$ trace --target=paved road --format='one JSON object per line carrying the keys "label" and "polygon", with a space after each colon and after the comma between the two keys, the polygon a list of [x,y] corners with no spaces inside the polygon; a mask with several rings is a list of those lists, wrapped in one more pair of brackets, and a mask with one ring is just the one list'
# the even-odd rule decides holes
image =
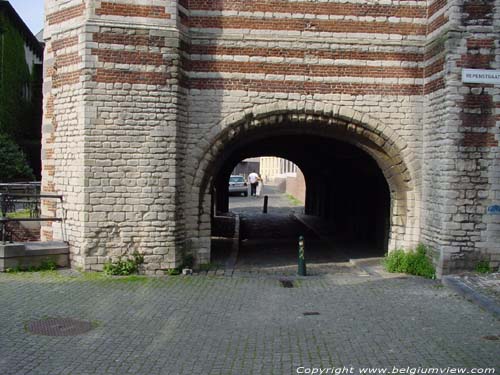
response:
{"label": "paved road", "polygon": [[[482,337],[500,334],[500,323],[474,305],[454,295],[437,282],[414,278],[399,278],[375,280],[352,276],[330,275],[302,280],[293,288],[284,288],[273,278],[179,276],[131,281],[80,277],[0,274],[0,374],[5,375],[38,374],[42,375],[127,374],[144,375],[169,374],[294,374],[298,366],[330,367],[353,366],[356,374],[358,366],[405,367],[441,367],[454,366],[499,368],[500,341],[487,340]],[[70,337],[49,337],[30,334],[24,329],[27,322],[48,317],[69,317],[93,321],[96,327],[86,334]],[[314,311],[320,315],[303,315]]]}
{"label": "paved road", "polygon": [[[236,265],[236,273],[249,274],[265,274],[293,276],[297,274],[298,236],[304,236],[308,274],[315,275],[333,273],[353,273],[366,275],[366,271],[355,266],[349,262],[350,256],[342,245],[320,239],[316,234],[294,216],[303,214],[304,207],[298,204],[272,186],[264,186],[263,195],[269,195],[269,207],[267,215],[262,213],[263,197],[230,197],[230,210],[239,214],[241,222],[240,235],[242,239]],[[377,261],[373,272],[383,272]],[[351,248],[348,253],[353,253]]]}
{"label": "paved road", "polygon": [[268,214],[280,214],[287,215],[291,213],[303,213],[304,206],[299,203],[293,201],[284,194],[279,192],[275,186],[269,185],[263,185],[262,193],[260,197],[251,196],[247,197],[235,196],[230,196],[229,201],[229,210],[241,214],[258,214],[262,213],[263,204],[265,195],[268,195]]}
{"label": "paved road", "polygon": [[[188,276],[124,279],[110,279],[87,274],[83,276],[74,271],[54,274],[0,274],[0,375],[74,375],[103,374],[165,375],[201,374],[205,375],[294,374],[310,367],[337,368],[353,366],[353,374],[359,373],[359,367],[401,368],[412,367],[490,367],[500,371],[500,340],[491,340],[500,337],[500,322],[487,313],[441,286],[440,282],[411,277],[402,277],[368,273],[358,267],[350,268],[341,262],[321,263],[327,272],[313,272],[316,276],[294,279],[294,288],[283,288],[275,274],[263,271],[280,269],[280,275],[286,274],[287,265],[259,264],[254,273],[251,258],[243,256],[243,261],[231,277]],[[52,317],[83,319],[93,322],[94,327],[89,333],[68,337],[49,337],[30,334],[25,328],[30,321]],[[280,229],[281,236],[296,235],[297,225],[293,224]],[[267,260],[279,259],[269,247]],[[284,200],[281,212],[287,217]],[[314,243],[314,237],[310,235],[308,241]]]}

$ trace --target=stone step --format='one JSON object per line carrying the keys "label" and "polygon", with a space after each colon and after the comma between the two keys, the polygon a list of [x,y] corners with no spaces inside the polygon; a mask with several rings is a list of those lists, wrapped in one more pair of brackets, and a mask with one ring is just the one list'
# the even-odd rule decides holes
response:
{"label": "stone step", "polygon": [[69,254],[69,246],[67,243],[60,241],[43,241],[45,242],[39,241],[41,242],[31,242],[25,243],[25,248],[26,254],[46,255],[57,254]]}
{"label": "stone step", "polygon": [[8,269],[36,267],[41,265],[45,261],[50,260],[56,263],[60,267],[67,267],[69,264],[69,246],[66,242],[52,241],[46,241],[44,242],[30,242],[22,243],[20,242],[0,244],[0,272],[4,271]]}

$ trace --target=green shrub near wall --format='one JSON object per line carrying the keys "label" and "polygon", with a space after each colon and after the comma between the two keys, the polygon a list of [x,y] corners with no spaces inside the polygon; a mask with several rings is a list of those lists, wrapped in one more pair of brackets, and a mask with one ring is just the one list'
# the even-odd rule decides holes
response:
{"label": "green shrub near wall", "polygon": [[428,250],[425,245],[420,244],[414,251],[406,252],[403,250],[399,250],[393,251],[387,254],[384,260],[385,267],[390,272],[405,273],[435,279],[435,268],[427,255]]}

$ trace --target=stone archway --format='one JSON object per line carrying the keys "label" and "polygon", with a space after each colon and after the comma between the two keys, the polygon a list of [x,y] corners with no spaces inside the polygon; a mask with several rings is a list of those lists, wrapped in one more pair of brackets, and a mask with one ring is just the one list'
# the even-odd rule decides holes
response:
{"label": "stone archway", "polygon": [[188,237],[192,242],[191,246],[197,253],[201,262],[208,261],[210,250],[210,193],[214,176],[224,161],[224,154],[231,153],[231,148],[238,147],[238,142],[249,137],[251,133],[268,131],[311,133],[340,140],[360,148],[374,159],[384,175],[390,190],[390,235],[388,250],[414,246],[418,240],[419,230],[418,193],[416,184],[418,169],[412,171],[409,166],[415,159],[404,141],[391,129],[365,114],[343,106],[325,105],[315,102],[279,102],[255,107],[251,110],[228,116],[212,129],[209,144],[199,158],[196,170],[187,182],[190,187],[188,194],[190,205],[189,212],[197,215],[196,220],[191,220],[186,227]]}

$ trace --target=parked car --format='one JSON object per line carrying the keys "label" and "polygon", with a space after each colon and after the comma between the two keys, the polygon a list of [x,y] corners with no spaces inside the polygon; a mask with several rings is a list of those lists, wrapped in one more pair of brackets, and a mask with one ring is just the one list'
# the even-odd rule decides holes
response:
{"label": "parked car", "polygon": [[248,187],[243,176],[239,175],[231,175],[229,179],[229,194],[237,194],[241,195],[248,196]]}

